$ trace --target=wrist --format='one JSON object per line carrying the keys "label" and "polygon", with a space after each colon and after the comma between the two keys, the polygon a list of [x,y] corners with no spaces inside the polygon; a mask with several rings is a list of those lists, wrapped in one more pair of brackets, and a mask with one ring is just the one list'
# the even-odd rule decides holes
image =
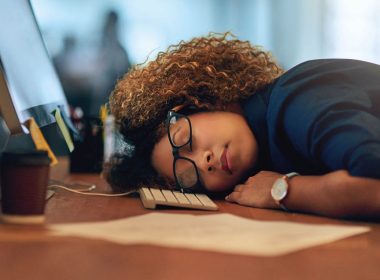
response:
{"label": "wrist", "polygon": [[290,191],[290,180],[294,177],[299,175],[299,174],[295,172],[291,172],[277,179],[273,184],[271,190],[271,195],[276,204],[278,209],[281,209],[288,212],[288,208],[285,206],[284,201],[288,195]]}

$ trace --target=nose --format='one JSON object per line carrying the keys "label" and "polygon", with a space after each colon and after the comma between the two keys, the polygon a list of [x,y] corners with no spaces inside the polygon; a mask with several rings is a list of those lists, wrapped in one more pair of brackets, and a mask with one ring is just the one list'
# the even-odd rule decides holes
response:
{"label": "nose", "polygon": [[194,161],[199,171],[210,172],[215,170],[218,164],[217,158],[211,150],[198,151],[194,151],[190,152],[185,150],[180,152],[181,156],[186,157]]}
{"label": "nose", "polygon": [[202,152],[197,164],[199,169],[203,170],[204,171],[210,172],[216,169],[216,164],[217,164],[215,155],[209,150]]}

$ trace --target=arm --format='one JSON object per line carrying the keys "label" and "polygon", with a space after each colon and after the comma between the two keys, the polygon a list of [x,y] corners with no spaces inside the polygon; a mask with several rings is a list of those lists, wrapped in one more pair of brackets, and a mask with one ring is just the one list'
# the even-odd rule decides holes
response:
{"label": "arm", "polygon": [[[283,201],[284,205],[291,211],[304,212],[338,218],[363,218],[380,219],[380,180],[356,177],[349,175],[347,171],[340,170],[321,176],[297,176],[290,179],[289,184],[289,192],[287,196]],[[278,207],[272,198],[270,192],[274,181],[283,175],[273,172],[263,171],[251,177],[243,184],[236,186],[234,190],[230,195],[226,197],[227,201],[253,207],[278,209]]]}
{"label": "arm", "polygon": [[[266,156],[272,158],[273,170],[313,173],[330,172],[322,176],[298,176],[290,179],[288,196],[282,203],[291,210],[313,213],[335,217],[380,217],[380,115],[378,110],[380,97],[379,93],[380,85],[377,78],[380,73],[380,67],[372,64],[348,60],[321,60],[303,64],[285,73],[273,87],[268,106],[267,120],[271,154]],[[270,172],[260,172],[235,189],[227,200],[257,207],[277,208],[270,194],[272,184],[281,174]],[[290,159],[284,162],[283,158]]]}
{"label": "arm", "polygon": [[[324,102],[332,107],[321,110],[322,106],[317,106],[314,101],[312,108],[305,109],[300,105],[307,104],[302,95],[287,105],[294,110],[288,110],[284,115],[285,131],[289,132],[287,136],[293,146],[295,151],[307,161],[326,168],[331,172],[321,176],[297,176],[290,179],[288,196],[282,201],[289,210],[311,213],[333,217],[376,218],[380,220],[380,120],[356,104],[343,106],[340,99],[336,102]],[[229,201],[251,206],[263,208],[278,208],[270,194],[274,181],[283,175],[278,173],[263,171],[251,177],[243,184],[236,186],[234,192],[226,199]],[[320,103],[325,99],[319,98]]]}

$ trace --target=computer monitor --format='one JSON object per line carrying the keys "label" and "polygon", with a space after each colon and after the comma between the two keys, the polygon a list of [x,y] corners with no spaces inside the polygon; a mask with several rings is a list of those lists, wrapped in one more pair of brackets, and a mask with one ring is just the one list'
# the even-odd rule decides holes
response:
{"label": "computer monitor", "polygon": [[25,121],[33,117],[53,150],[59,154],[64,153],[65,142],[56,123],[56,119],[52,113],[58,106],[66,117],[69,113],[69,107],[60,82],[46,50],[31,4],[28,0],[0,0],[0,153],[7,149],[25,148],[33,145],[28,132],[24,125]]}

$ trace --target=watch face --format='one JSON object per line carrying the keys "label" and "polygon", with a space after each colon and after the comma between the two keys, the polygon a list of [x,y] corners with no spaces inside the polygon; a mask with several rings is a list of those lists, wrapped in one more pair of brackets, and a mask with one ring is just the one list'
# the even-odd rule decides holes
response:
{"label": "watch face", "polygon": [[285,197],[287,193],[288,185],[286,180],[282,178],[280,178],[275,181],[271,190],[271,194],[274,200],[279,201],[280,201]]}

